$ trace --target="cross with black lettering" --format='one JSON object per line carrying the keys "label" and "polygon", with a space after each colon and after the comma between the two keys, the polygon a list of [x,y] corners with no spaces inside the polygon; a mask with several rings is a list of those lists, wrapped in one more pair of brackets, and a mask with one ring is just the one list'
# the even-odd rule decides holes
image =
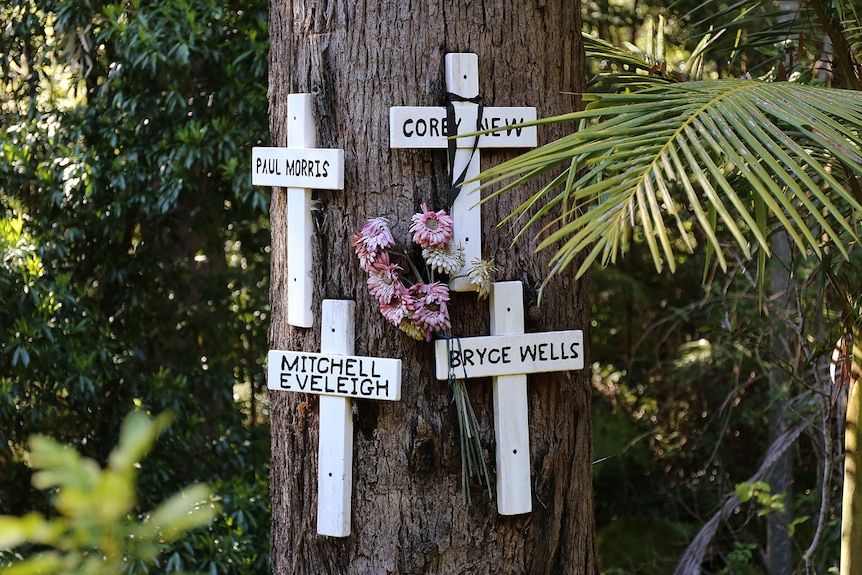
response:
{"label": "cross with black lettering", "polygon": [[437,379],[492,377],[497,469],[497,511],[503,515],[514,515],[530,512],[532,504],[530,473],[529,429],[527,407],[527,374],[534,373],[584,369],[583,334],[581,330],[556,331],[524,334],[523,287],[521,281],[493,282],[490,294],[491,321],[490,336],[437,340],[435,345],[436,375]]}
{"label": "cross with black lettering", "polygon": [[353,442],[353,418],[351,398],[395,401],[400,400],[401,386],[401,360],[395,359],[354,356],[355,326],[354,320],[355,302],[351,300],[323,300],[322,305],[321,332],[321,353],[270,350],[268,354],[268,390],[319,394],[318,505],[318,534],[345,538],[351,531],[351,509]]}
{"label": "cross with black lettering", "polygon": [[287,320],[290,325],[307,328],[313,326],[312,301],[313,292],[312,259],[312,189],[342,190],[344,186],[344,151],[339,149],[316,149],[317,133],[312,108],[312,94],[289,94],[288,99],[287,148],[263,147],[254,147],[252,151],[252,185],[287,188],[287,269],[288,283]]}
{"label": "cross with black lettering", "polygon": [[[446,136],[471,133],[491,129],[499,130],[480,136],[477,143],[474,136],[456,138],[455,151],[450,168],[452,185],[460,184],[460,191],[450,208],[453,219],[453,241],[465,250],[465,266],[450,283],[451,290],[460,291],[475,291],[477,286],[471,283],[467,276],[474,260],[482,259],[481,222],[479,183],[476,179],[480,171],[480,159],[479,148],[531,148],[537,145],[536,127],[514,127],[518,124],[536,120],[536,109],[532,107],[480,107],[476,101],[479,93],[478,56],[472,53],[452,53],[445,56],[446,89],[452,97],[450,104],[454,111],[454,130],[449,125],[451,116],[447,107],[414,107],[400,106],[390,108],[390,148],[424,148],[447,149],[450,141]],[[477,121],[481,110],[481,121]]]}

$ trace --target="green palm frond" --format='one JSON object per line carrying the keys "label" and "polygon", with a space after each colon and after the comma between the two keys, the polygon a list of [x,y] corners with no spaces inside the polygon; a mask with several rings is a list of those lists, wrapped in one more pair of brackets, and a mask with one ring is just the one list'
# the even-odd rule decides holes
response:
{"label": "green palm frond", "polygon": [[686,73],[668,67],[668,63],[631,45],[624,48],[618,47],[601,39],[585,35],[584,40],[585,55],[588,61],[596,62],[600,71],[588,83],[588,89],[614,93],[623,91],[640,90],[658,85],[699,78],[704,55],[707,51],[722,35],[723,31],[703,35],[688,57],[679,67]]}
{"label": "green palm frond", "polygon": [[724,268],[726,264],[722,242],[729,240],[744,257],[751,257],[756,244],[767,255],[771,225],[779,223],[800,249],[821,256],[826,241],[846,256],[846,245],[857,240],[855,223],[862,207],[853,191],[862,172],[862,94],[786,83],[765,83],[743,79],[660,85],[636,93],[585,95],[591,103],[585,111],[539,121],[545,123],[568,121],[580,125],[580,130],[482,173],[483,186],[506,184],[488,197],[494,197],[538,176],[553,175],[549,184],[515,210],[509,219],[520,223],[519,236],[551,214],[551,224],[544,225],[537,249],[556,248],[549,277],[566,268],[582,254],[579,276],[594,262],[611,263],[626,249],[633,230],[642,235],[659,270],[666,266],[673,271],[679,258],[702,242]]}
{"label": "green palm frond", "polygon": [[834,2],[835,15],[835,19],[840,22],[840,26],[836,25],[835,28],[840,28],[840,32],[848,49],[857,60],[862,53],[862,7],[855,1],[845,1]]}
{"label": "green palm frond", "polygon": [[690,22],[688,28],[693,33],[724,34],[723,39],[712,46],[713,58],[721,54],[727,58],[730,73],[784,78],[800,74],[804,77],[827,68],[834,77],[827,80],[835,86],[858,88],[859,78],[858,57],[862,43],[858,0],[803,0],[779,3],[768,0],[741,0],[729,3],[719,0],[702,0],[681,18]]}
{"label": "green palm frond", "polygon": [[586,35],[583,37],[584,43],[585,55],[589,58],[607,63],[611,62],[633,73],[639,70],[648,73],[655,62],[650,59],[647,55],[628,49],[618,47],[599,38]]}

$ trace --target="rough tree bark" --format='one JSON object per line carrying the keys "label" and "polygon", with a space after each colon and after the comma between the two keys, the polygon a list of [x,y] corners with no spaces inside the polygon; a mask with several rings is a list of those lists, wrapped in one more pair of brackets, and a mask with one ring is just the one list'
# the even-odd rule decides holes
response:
{"label": "rough tree bark", "polygon": [[[790,322],[795,315],[793,308],[795,304],[793,279],[790,272],[791,256],[789,240],[786,234],[777,232],[771,241],[772,254],[768,269],[772,297],[771,301],[776,312],[770,343],[773,366],[769,369],[768,380],[773,403],[769,410],[768,436],[770,445],[791,428],[787,406],[789,396],[790,376],[782,365],[791,365],[794,360],[792,346],[788,336],[789,326],[784,322]],[[793,515],[793,450],[787,450],[778,459],[769,474],[769,482],[772,495],[785,494],[784,508],[767,514],[767,572],[771,575],[780,575],[793,572],[793,541],[789,533]]]}
{"label": "rough tree bark", "polygon": [[[399,243],[407,246],[409,219],[424,201],[436,210],[446,206],[448,183],[445,151],[388,149],[388,117],[390,105],[444,105],[444,54],[471,51],[479,55],[480,93],[488,106],[537,106],[540,117],[572,110],[584,85],[579,4],[568,0],[485,0],[381,0],[375,3],[326,0],[271,0],[270,117],[274,145],[285,145],[287,93],[306,92],[314,95],[320,147],[342,147],[346,157],[345,191],[317,193],[316,230],[314,241],[315,311],[323,298],[356,300],[356,354],[403,359],[403,389],[401,402],[354,402],[355,419],[352,536],[339,539],[316,535],[318,413],[316,397],[271,391],[272,450],[271,489],[273,510],[272,561],[274,574],[518,574],[597,573],[591,479],[591,429],[589,370],[529,378],[533,513],[502,518],[479,486],[473,485],[473,505],[462,505],[458,426],[447,385],[434,379],[432,346],[411,340],[387,324],[376,309],[350,245],[350,237],[368,217],[387,216]],[[587,283],[561,276],[545,290],[541,307],[536,306],[535,289],[546,272],[547,254],[536,256],[527,240],[510,247],[511,232],[494,227],[533,187],[483,207],[484,255],[496,259],[495,281],[524,280],[529,332],[581,328],[589,341]],[[291,328],[286,322],[286,223],[284,190],[274,190],[272,205],[272,349],[319,351],[319,311],[312,329]],[[476,301],[475,294],[454,294],[451,306],[455,336],[488,335],[488,303]],[[468,384],[491,465],[495,462],[490,381],[473,380]],[[482,163],[503,161],[508,154],[484,150]],[[561,134],[540,130],[540,144]]]}

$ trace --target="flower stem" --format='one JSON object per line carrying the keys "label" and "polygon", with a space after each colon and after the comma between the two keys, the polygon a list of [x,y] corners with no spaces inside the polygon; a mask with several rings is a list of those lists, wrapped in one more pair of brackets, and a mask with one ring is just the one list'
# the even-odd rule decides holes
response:
{"label": "flower stem", "polygon": [[460,436],[462,469],[462,498],[465,503],[471,504],[470,477],[476,477],[480,485],[484,483],[487,489],[489,498],[492,496],[490,479],[479,434],[478,422],[471,404],[464,380],[460,378],[448,381],[452,389],[458,419]]}

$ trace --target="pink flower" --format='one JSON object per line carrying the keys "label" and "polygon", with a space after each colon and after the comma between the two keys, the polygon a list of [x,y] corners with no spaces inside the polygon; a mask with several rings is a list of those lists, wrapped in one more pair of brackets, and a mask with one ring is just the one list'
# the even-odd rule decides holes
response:
{"label": "pink flower", "polygon": [[364,221],[361,231],[354,234],[351,242],[359,260],[361,269],[371,274],[373,264],[382,260],[386,249],[393,247],[395,242],[388,224],[388,220],[382,216]]}
{"label": "pink flower", "polygon": [[353,237],[351,242],[354,247],[355,252],[359,260],[360,266],[362,270],[371,273],[374,262],[381,261],[385,256],[388,264],[388,255],[386,251],[369,250],[366,244],[365,239],[361,232],[356,232]]}
{"label": "pink flower", "polygon": [[408,320],[414,304],[413,298],[405,288],[402,293],[397,293],[389,302],[380,304],[380,312],[394,327],[399,327],[403,320]]}
{"label": "pink flower", "polygon": [[410,229],[413,234],[413,241],[424,248],[441,248],[451,239],[453,220],[443,209],[437,212],[429,211],[426,204],[421,205],[422,212],[413,215],[411,219],[412,223]]}
{"label": "pink flower", "polygon": [[388,224],[388,220],[384,217],[378,217],[365,221],[359,236],[369,251],[377,251],[395,246],[395,242]]}
{"label": "pink flower", "polygon": [[394,297],[399,297],[407,291],[398,274],[401,268],[398,264],[390,264],[387,257],[385,262],[381,261],[375,262],[371,269],[367,284],[369,290],[376,298],[381,305],[389,304]]}
{"label": "pink flower", "polygon": [[447,303],[450,299],[449,287],[445,284],[440,282],[434,282],[429,284],[421,283],[417,283],[410,287],[409,291],[412,296],[417,299],[425,297],[430,297]]}
{"label": "pink flower", "polygon": [[449,299],[449,291],[447,286],[439,282],[435,282],[431,284],[416,284],[410,288],[410,294],[415,298],[412,320],[417,326],[425,331],[425,340],[430,341],[432,334],[449,328],[451,324],[446,303]]}

